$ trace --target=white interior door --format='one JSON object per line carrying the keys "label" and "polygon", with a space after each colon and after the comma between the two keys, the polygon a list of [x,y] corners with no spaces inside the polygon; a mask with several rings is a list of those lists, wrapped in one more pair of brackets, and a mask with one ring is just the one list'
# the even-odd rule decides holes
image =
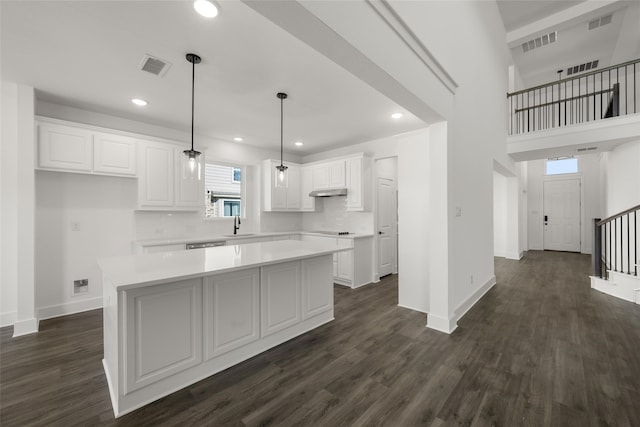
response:
{"label": "white interior door", "polygon": [[396,269],[397,251],[396,243],[397,227],[396,214],[397,210],[396,205],[395,188],[393,180],[378,177],[377,184],[378,252],[378,269],[380,277],[394,273]]}
{"label": "white interior door", "polygon": [[543,190],[544,228],[544,250],[550,250],[580,252],[581,234],[581,214],[580,179],[575,179],[545,181]]}

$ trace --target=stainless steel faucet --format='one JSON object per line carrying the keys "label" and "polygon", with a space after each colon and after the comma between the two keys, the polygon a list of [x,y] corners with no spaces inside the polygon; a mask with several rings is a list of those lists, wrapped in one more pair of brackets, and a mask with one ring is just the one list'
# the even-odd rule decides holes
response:
{"label": "stainless steel faucet", "polygon": [[240,218],[239,216],[235,216],[234,219],[234,230],[233,234],[236,235],[237,233],[237,231],[240,227],[241,223]]}

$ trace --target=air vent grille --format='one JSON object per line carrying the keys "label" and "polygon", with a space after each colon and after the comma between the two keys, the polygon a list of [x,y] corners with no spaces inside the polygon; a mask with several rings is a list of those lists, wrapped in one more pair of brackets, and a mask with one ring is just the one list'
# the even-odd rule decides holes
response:
{"label": "air vent grille", "polygon": [[589,147],[587,148],[579,148],[578,147],[577,152],[583,152],[597,150],[598,147]]}
{"label": "air vent grille", "polygon": [[557,32],[553,32],[522,43],[521,47],[524,53],[526,53],[537,48],[548,45],[557,41]]}
{"label": "air vent grille", "polygon": [[592,30],[597,28],[608,24],[611,23],[612,19],[612,14],[609,14],[596,19],[589,22],[588,25],[588,30]]}
{"label": "air vent grille", "polygon": [[574,66],[568,68],[567,71],[567,75],[570,75],[587,71],[594,69],[598,66],[599,62],[599,60],[595,60],[589,62]]}
{"label": "air vent grille", "polygon": [[146,54],[143,58],[140,64],[140,69],[142,70],[161,77],[167,72],[171,65],[168,61]]}

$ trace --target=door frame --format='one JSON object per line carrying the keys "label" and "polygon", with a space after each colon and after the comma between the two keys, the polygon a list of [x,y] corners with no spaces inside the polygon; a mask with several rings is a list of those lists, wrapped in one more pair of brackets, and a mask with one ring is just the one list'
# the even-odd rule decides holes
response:
{"label": "door frame", "polygon": [[[394,184],[396,220],[395,234],[395,249],[394,266],[392,274],[397,274],[399,271],[399,254],[398,245],[399,241],[398,212],[398,156],[386,156],[384,157],[374,158],[373,173],[373,206],[374,232],[374,249],[373,253],[374,267],[374,283],[379,282],[380,280],[380,272],[379,268],[380,264],[379,255],[379,244],[378,229],[379,225],[378,220],[379,216],[378,211],[378,178],[388,178],[392,179]],[[395,159],[396,165],[395,176],[390,177],[386,176],[382,176],[378,174],[377,162],[386,159]]]}
{"label": "door frame", "polygon": [[553,181],[574,180],[579,180],[580,184],[580,228],[579,226],[580,234],[580,253],[585,253],[585,247],[586,241],[585,237],[588,230],[586,230],[586,210],[584,180],[582,172],[576,172],[576,173],[552,175],[543,175],[541,193],[541,199],[542,213],[541,217],[542,223],[541,222],[542,232],[542,250],[545,250],[544,231],[544,214],[545,210],[544,201],[544,186],[545,182]]}

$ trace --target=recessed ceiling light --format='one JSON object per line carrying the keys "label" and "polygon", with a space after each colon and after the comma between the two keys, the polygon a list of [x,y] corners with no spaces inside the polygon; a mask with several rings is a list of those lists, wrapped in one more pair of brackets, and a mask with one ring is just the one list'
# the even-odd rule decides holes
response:
{"label": "recessed ceiling light", "polygon": [[296,141],[298,142],[295,142],[295,145],[299,147],[304,145],[304,143],[300,141]]}
{"label": "recessed ceiling light", "polygon": [[139,98],[134,98],[130,101],[134,104],[138,106],[144,106],[148,105],[148,102],[146,100]]}
{"label": "recessed ceiling light", "polygon": [[201,15],[208,18],[212,18],[218,16],[218,10],[217,6],[208,0],[196,0],[194,3],[194,9]]}
{"label": "recessed ceiling light", "polygon": [[393,113],[391,116],[392,118],[397,119],[401,118],[404,115],[401,113]]}
{"label": "recessed ceiling light", "polygon": [[237,142],[242,142],[243,140],[243,138],[241,137],[234,137],[233,140]]}

